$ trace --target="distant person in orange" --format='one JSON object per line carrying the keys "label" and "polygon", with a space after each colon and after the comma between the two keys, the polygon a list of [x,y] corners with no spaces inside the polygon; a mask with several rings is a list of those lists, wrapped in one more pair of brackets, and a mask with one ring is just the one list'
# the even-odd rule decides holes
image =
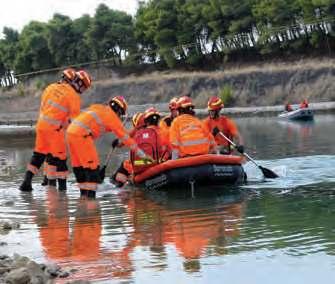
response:
{"label": "distant person in orange", "polygon": [[178,115],[177,104],[178,99],[179,98],[175,97],[170,100],[169,105],[170,114],[169,115],[162,118],[159,123],[159,127],[164,131],[169,132],[169,129],[173,121]]}
{"label": "distant person in orange", "polygon": [[145,163],[140,156],[136,155],[138,154],[132,150],[130,155],[133,168],[135,174],[142,172],[148,168],[165,161],[169,159],[171,154],[169,143],[169,139],[166,132],[162,131],[158,125],[161,115],[153,106],[144,112],[144,119],[145,127],[135,131],[135,133],[133,137],[139,148],[145,152],[149,156],[153,158],[153,162],[149,164]]}
{"label": "distant person in orange", "polygon": [[305,99],[300,103],[299,108],[301,109],[310,107],[309,106],[307,99]]}
{"label": "distant person in orange", "polygon": [[293,111],[292,105],[290,103],[286,103],[285,106],[285,111],[289,112],[292,111]]}
{"label": "distant person in orange", "polygon": [[[129,178],[133,173],[133,168],[130,159],[127,159],[122,162],[120,166],[115,172],[110,179],[112,183],[116,185],[117,187],[121,187],[125,185]],[[136,112],[132,117],[132,129],[131,129],[129,134],[131,138],[133,138],[137,130],[139,130],[145,127],[144,118],[144,113],[140,112]],[[112,144],[113,148],[117,147],[121,147],[123,146],[119,141],[118,139],[115,139]]]}
{"label": "distant person in orange", "polygon": [[237,151],[243,154],[244,150],[242,138],[234,121],[223,115],[220,115],[220,112],[224,105],[223,101],[218,97],[214,96],[209,99],[208,104],[208,108],[209,116],[203,120],[204,123],[209,132],[212,133],[219,148],[220,154],[229,154],[232,152],[232,148],[229,142],[223,137],[219,133],[221,132],[232,141],[236,142],[237,146]]}
{"label": "distant person in orange", "polygon": [[144,160],[152,160],[140,149],[139,149],[135,142],[124,128],[120,118],[126,113],[128,105],[124,98],[120,96],[116,96],[110,100],[107,104],[92,104],[87,110],[83,112],[72,121],[67,130],[67,140],[69,148],[73,170],[80,190],[81,196],[85,196],[91,198],[95,198],[97,186],[101,181],[100,174],[100,165],[98,153],[95,145],[94,140],[98,138],[107,132],[112,132],[118,137],[120,141],[137,153]]}
{"label": "distant person in orange", "polygon": [[208,128],[204,124],[204,123],[195,116],[194,105],[191,98],[187,96],[183,96],[177,101],[178,107],[177,107],[179,115],[173,121],[169,131],[169,137],[172,150],[172,160],[188,156],[193,156],[197,155],[206,154],[215,151],[216,144],[214,139]]}
{"label": "distant person in orange", "polygon": [[66,182],[68,171],[66,161],[67,155],[66,151],[65,130],[70,120],[74,119],[80,112],[80,106],[81,102],[80,95],[91,86],[91,77],[83,70],[75,72],[73,69],[65,69],[62,74],[62,78],[59,82],[50,84],[42,94],[39,117],[36,126],[36,138],[34,151],[30,162],[27,167],[24,180],[19,189],[22,191],[32,191],[32,180],[34,175],[37,174],[45,159],[47,163],[46,173],[49,180],[49,184],[55,186],[56,184],[56,179],[58,180],[59,190],[66,190]]}

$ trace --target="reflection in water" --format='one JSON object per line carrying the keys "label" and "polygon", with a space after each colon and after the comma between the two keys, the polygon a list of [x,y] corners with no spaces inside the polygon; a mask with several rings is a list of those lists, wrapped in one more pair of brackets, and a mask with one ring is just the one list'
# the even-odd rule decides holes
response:
{"label": "reflection in water", "polygon": [[[334,225],[335,203],[335,146],[332,135],[335,129],[335,116],[316,116],[314,124],[309,125],[292,123],[280,124],[276,118],[237,119],[237,123],[245,139],[247,152],[261,165],[280,174],[280,178],[263,181],[261,172],[251,162],[245,165],[249,180],[248,185],[239,187],[244,193],[238,191],[205,193],[192,198],[185,194],[131,191],[118,191],[106,182],[97,199],[92,201],[78,199],[79,194],[71,177],[68,192],[62,194],[51,188],[42,188],[37,180],[32,194],[22,194],[17,190],[25,165],[31,154],[32,141],[18,140],[0,140],[0,218],[12,220],[20,224],[20,228],[11,230],[0,236],[2,242],[7,244],[0,247],[1,253],[11,255],[16,252],[42,262],[46,260],[59,263],[62,267],[78,270],[71,274],[71,279],[56,280],[60,283],[75,279],[87,279],[105,283],[135,282],[140,283],[174,282],[181,283],[220,283],[224,282],[243,283],[281,283],[301,279],[300,283],[326,283],[335,276],[335,229]],[[110,171],[123,159],[123,150],[117,150]],[[103,156],[108,150],[108,141],[102,140],[100,144]]]}
{"label": "reflection in water", "polygon": [[[46,200],[44,204],[34,200],[33,195],[23,195],[35,216],[35,220],[38,226],[40,240],[45,254],[48,259],[58,263],[65,267],[78,269],[70,279],[85,279],[100,280],[112,278],[129,279],[134,271],[134,266],[131,255],[138,248],[148,248],[150,252],[149,261],[152,267],[157,267],[161,270],[167,269],[167,258],[166,247],[172,246],[183,259],[183,266],[186,271],[201,271],[200,258],[207,254],[222,254],[224,251],[223,247],[227,241],[239,235],[239,228],[244,208],[243,195],[237,190],[233,193],[217,192],[213,195],[185,201],[163,193],[145,194],[141,191],[129,192],[121,192],[118,196],[120,204],[124,208],[125,224],[117,222],[120,230],[126,225],[132,229],[127,235],[127,242],[117,251],[102,247],[102,214],[98,199],[94,200],[78,199],[74,213],[74,220],[71,225],[69,202],[66,194],[59,192],[54,188],[48,188],[46,192]],[[105,228],[105,234],[110,235],[108,228],[111,224],[106,223]]]}

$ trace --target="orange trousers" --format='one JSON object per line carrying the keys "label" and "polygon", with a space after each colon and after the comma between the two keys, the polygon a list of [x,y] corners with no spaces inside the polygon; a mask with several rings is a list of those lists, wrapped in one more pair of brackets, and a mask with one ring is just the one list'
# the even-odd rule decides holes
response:
{"label": "orange trousers", "polygon": [[93,138],[91,136],[85,137],[79,135],[75,135],[67,132],[67,143],[68,143],[72,167],[81,167],[90,169],[95,170],[99,165],[99,158]]}
{"label": "orange trousers", "polygon": [[34,151],[45,155],[50,154],[54,157],[58,158],[61,160],[65,160],[67,155],[66,153],[66,149],[65,132],[63,128],[57,130],[50,128],[49,129],[36,127],[36,133],[35,146]]}

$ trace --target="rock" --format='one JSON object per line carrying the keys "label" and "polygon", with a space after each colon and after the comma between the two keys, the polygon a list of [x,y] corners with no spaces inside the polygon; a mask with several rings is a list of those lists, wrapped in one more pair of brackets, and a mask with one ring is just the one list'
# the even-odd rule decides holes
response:
{"label": "rock", "polygon": [[12,284],[26,284],[30,283],[31,277],[30,277],[28,269],[24,267],[22,267],[10,271],[6,276],[4,280],[5,280],[5,283]]}

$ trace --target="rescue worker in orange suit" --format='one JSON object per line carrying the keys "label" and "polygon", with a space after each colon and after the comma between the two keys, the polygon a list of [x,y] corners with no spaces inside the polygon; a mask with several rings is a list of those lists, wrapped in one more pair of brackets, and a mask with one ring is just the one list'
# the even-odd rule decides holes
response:
{"label": "rescue worker in orange suit", "polygon": [[123,97],[119,96],[113,98],[106,104],[92,104],[87,110],[83,112],[72,121],[67,130],[67,140],[69,148],[73,170],[75,176],[82,196],[91,198],[95,198],[97,186],[100,181],[99,164],[99,159],[94,140],[98,138],[106,132],[113,132],[119,138],[121,142],[132,149],[145,160],[152,160],[143,151],[139,149],[134,140],[132,139],[124,128],[120,118],[127,112],[127,103]]}
{"label": "rescue worker in orange suit", "polygon": [[292,105],[290,103],[286,103],[285,106],[285,111],[289,112],[292,111],[293,111]]}
{"label": "rescue worker in orange suit", "polygon": [[169,105],[170,115],[164,117],[160,120],[159,125],[159,126],[162,130],[163,131],[169,132],[169,129],[171,125],[173,120],[178,116],[177,104],[178,98],[175,97],[170,100]]}
{"label": "rescue worker in orange suit", "polygon": [[299,104],[300,109],[307,108],[309,107],[307,99],[304,99],[300,104],[300,106]]}
{"label": "rescue worker in orange suit", "polygon": [[133,168],[134,174],[138,174],[142,172],[148,168],[165,161],[169,159],[171,155],[171,151],[169,145],[169,140],[168,133],[162,131],[158,125],[161,115],[153,106],[144,112],[144,117],[145,127],[141,129],[136,131],[134,135],[134,139],[139,147],[148,155],[153,158],[153,163],[148,164],[139,157],[136,152],[132,151],[130,155]]}
{"label": "rescue worker in orange suit", "polygon": [[[121,187],[125,185],[129,178],[133,173],[133,170],[132,165],[130,159],[127,159],[122,162],[120,166],[115,172],[110,179],[110,181],[118,187]],[[131,138],[133,138],[137,130],[141,129],[141,128],[145,127],[144,118],[144,113],[140,112],[136,113],[132,116],[132,125],[133,127],[129,134]],[[123,145],[118,141],[120,140],[116,139],[112,142],[112,148],[118,147],[122,147]]]}
{"label": "rescue worker in orange suit", "polygon": [[70,119],[74,119],[80,112],[80,106],[81,102],[80,95],[91,86],[91,79],[88,73],[82,70],[76,72],[72,69],[66,69],[63,72],[61,81],[49,85],[43,93],[41,101],[39,117],[36,126],[36,138],[34,151],[30,162],[27,167],[24,180],[19,189],[22,191],[32,191],[32,180],[34,175],[37,174],[42,164],[46,159],[47,165],[46,175],[49,180],[49,184],[55,186],[57,178],[58,182],[59,190],[66,190],[66,182],[68,171],[66,163],[67,154],[66,153],[65,129],[68,124]]}
{"label": "rescue worker in orange suit", "polygon": [[212,135],[202,121],[195,117],[194,106],[191,98],[187,96],[183,96],[177,101],[178,107],[178,111],[179,115],[173,121],[169,131],[169,137],[172,150],[172,160],[188,156],[191,156],[205,154],[216,151],[216,146],[215,141]]}
{"label": "rescue worker in orange suit", "polygon": [[131,134],[140,149],[141,149],[148,155],[153,158],[153,163],[147,163],[132,150],[130,152],[130,161],[126,160],[112,177],[111,181],[119,187],[122,187],[128,180],[131,174],[137,174],[152,166],[165,161],[171,157],[168,137],[165,132],[161,131],[158,125],[160,118],[160,113],[154,108],[152,107],[147,109],[139,120],[143,117],[144,121],[144,126],[141,124],[134,128]]}
{"label": "rescue worker in orange suit", "polygon": [[220,111],[224,106],[223,101],[219,97],[213,96],[215,97],[210,98],[208,102],[208,106],[209,116],[203,120],[204,123],[209,132],[211,132],[215,138],[216,143],[221,154],[229,154],[232,152],[232,148],[230,144],[220,133],[221,132],[228,138],[233,141],[235,141],[237,145],[236,150],[241,153],[245,152],[244,151],[243,142],[242,138],[234,121],[223,115],[220,115]]}

